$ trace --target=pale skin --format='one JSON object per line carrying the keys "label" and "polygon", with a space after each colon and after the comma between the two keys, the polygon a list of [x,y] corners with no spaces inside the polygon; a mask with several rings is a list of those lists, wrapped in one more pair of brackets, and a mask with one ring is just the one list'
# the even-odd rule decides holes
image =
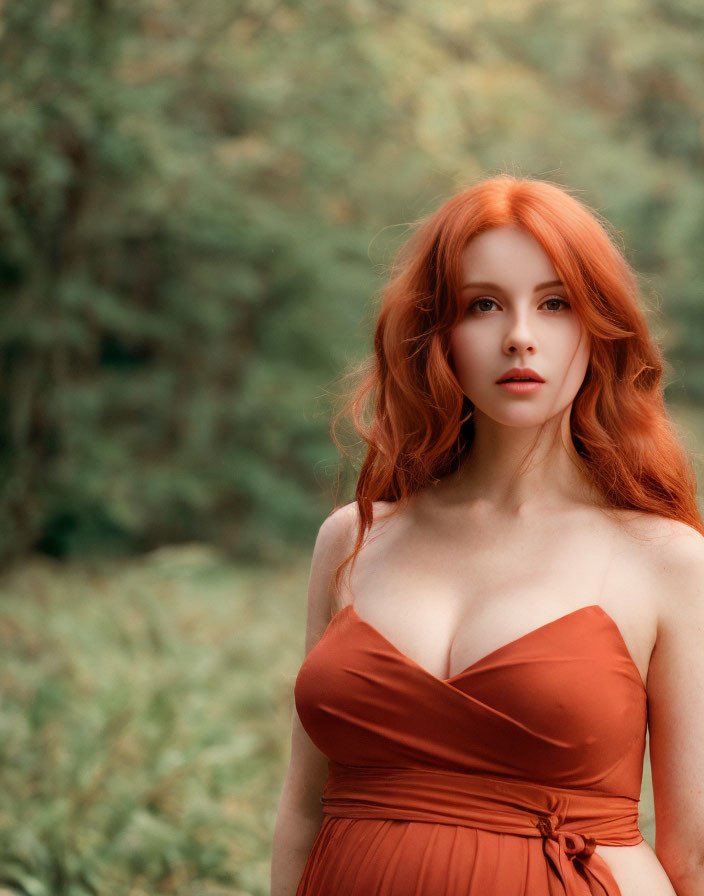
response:
{"label": "pale skin", "polygon": [[[617,624],[648,693],[649,744],[656,813],[656,851],[646,841],[631,847],[597,846],[625,896],[702,896],[704,886],[704,537],[688,526],[653,514],[608,510],[602,498],[592,490],[579,469],[569,427],[570,410],[589,363],[590,341],[548,256],[529,233],[510,227],[484,232],[469,243],[463,254],[464,284],[492,282],[493,286],[470,286],[462,292],[468,311],[451,335],[451,361],[459,384],[474,406],[475,438],[472,452],[458,472],[414,496],[401,511],[379,501],[374,506],[375,520],[349,581],[336,593],[329,576],[354,544],[357,511],[354,503],[342,507],[323,522],[314,547],[309,584],[305,652],[312,650],[335,612],[354,600],[355,610],[403,653],[437,677],[450,677],[501,645],[580,607],[598,603]],[[320,801],[327,774],[327,757],[314,745],[301,725],[294,705],[290,762],[279,805],[272,854],[272,896],[293,896],[323,819]],[[497,387],[496,379],[513,366],[534,368],[546,381],[536,393],[516,395]],[[519,469],[523,454],[533,445],[529,467]]]}

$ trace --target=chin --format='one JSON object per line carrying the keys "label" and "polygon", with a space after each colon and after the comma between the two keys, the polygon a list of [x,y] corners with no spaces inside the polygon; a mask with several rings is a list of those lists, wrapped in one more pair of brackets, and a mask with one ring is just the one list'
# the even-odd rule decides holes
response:
{"label": "chin", "polygon": [[539,409],[535,407],[518,407],[510,410],[495,408],[483,408],[475,403],[474,408],[474,417],[485,418],[488,422],[503,426],[518,428],[530,428],[540,426],[562,412],[551,413],[544,409]]}

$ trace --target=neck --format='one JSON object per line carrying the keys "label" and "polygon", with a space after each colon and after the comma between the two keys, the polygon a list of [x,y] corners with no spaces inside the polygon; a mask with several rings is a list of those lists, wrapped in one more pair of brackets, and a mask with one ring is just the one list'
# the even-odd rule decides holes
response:
{"label": "neck", "polygon": [[541,427],[516,427],[501,424],[474,409],[475,436],[472,446],[460,469],[445,479],[443,489],[454,503],[482,503],[507,516],[520,517],[552,506],[578,503],[605,504],[604,499],[589,482],[584,471],[583,463],[572,442],[568,409],[548,421]]}

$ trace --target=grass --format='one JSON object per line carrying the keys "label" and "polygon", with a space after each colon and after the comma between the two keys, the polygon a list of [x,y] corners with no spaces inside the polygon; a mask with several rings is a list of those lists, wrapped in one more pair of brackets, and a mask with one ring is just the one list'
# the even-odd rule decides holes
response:
{"label": "grass", "polygon": [[[309,556],[280,570],[233,567],[206,548],[197,545],[163,550],[131,561],[60,565],[36,557],[1,582],[0,647],[2,651],[0,735],[3,786],[0,790],[0,896],[152,896],[263,896],[268,893],[270,848],[278,800],[289,753],[293,686],[303,655],[304,620]],[[646,755],[640,829],[653,846],[652,794]]]}

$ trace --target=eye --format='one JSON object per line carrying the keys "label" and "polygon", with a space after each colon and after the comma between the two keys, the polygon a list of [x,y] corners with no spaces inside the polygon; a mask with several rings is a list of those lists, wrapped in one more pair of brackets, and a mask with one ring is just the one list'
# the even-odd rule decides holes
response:
{"label": "eye", "polygon": [[[474,311],[475,307],[482,303],[497,304],[493,299],[485,298],[487,297],[483,297],[476,300],[469,305],[467,310],[470,312]],[[478,313],[483,313],[482,311]]]}
{"label": "eye", "polygon": [[[556,296],[551,296],[542,304],[547,304],[550,302],[560,302],[569,309],[571,307],[569,302],[560,297]],[[558,309],[554,309],[553,313],[562,309],[559,308]]]}
{"label": "eye", "polygon": [[[472,302],[468,307],[467,312],[477,313],[481,315],[491,310],[492,309],[485,306],[482,310],[478,307],[483,303],[487,303],[490,305],[496,305],[495,300],[487,297],[482,297]],[[567,308],[571,307],[568,301],[558,296],[551,296],[540,304],[547,304],[553,302],[559,302]],[[551,310],[550,313],[556,313],[563,309],[559,307]]]}

